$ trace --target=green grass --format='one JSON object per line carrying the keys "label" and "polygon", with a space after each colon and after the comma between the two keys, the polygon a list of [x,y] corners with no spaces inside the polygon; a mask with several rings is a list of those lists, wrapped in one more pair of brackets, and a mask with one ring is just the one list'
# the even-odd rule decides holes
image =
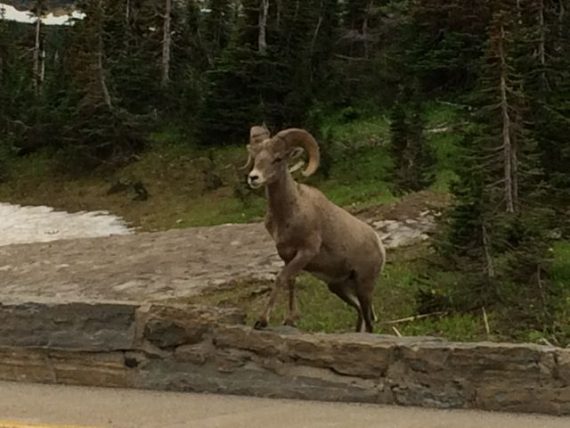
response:
{"label": "green grass", "polygon": [[[33,205],[43,204],[70,211],[87,210],[107,210],[123,217],[128,222],[141,230],[153,231],[184,227],[247,222],[259,219],[265,212],[265,203],[262,191],[252,192],[244,186],[244,175],[239,170],[247,158],[245,147],[217,147],[210,150],[195,146],[174,131],[166,130],[151,134],[151,144],[138,160],[112,173],[101,170],[89,175],[71,179],[58,173],[56,160],[46,154],[39,153],[25,158],[11,158],[6,161],[8,179],[0,184],[0,201]],[[306,181],[318,186],[334,201],[340,205],[363,207],[393,199],[385,180],[389,159],[384,150],[366,145],[345,150],[332,167],[330,180],[317,176]],[[347,146],[351,141],[371,142],[387,136],[388,126],[385,118],[372,116],[362,121],[340,125],[337,130]],[[128,193],[107,194],[111,181],[117,178],[143,182],[150,195],[147,201],[132,201]],[[221,179],[222,186],[215,189],[208,188],[205,173],[209,169]]]}
{"label": "green grass", "polygon": [[[390,254],[390,262],[378,283],[374,295],[374,304],[379,320],[375,328],[376,333],[396,334],[391,324],[385,322],[413,316],[415,312],[415,295],[418,285],[417,277],[422,268],[421,263],[416,260],[405,260],[404,251]],[[324,283],[308,274],[302,274],[297,281],[297,296],[301,317],[297,324],[301,330],[312,332],[349,332],[354,330],[356,319],[355,311],[330,292]],[[486,339],[483,318],[469,314],[447,314],[441,316],[402,322],[394,325],[400,334],[408,336],[436,336],[458,341],[481,340]],[[248,323],[252,325],[263,309],[271,282],[253,282],[243,281],[191,299],[192,302],[242,308],[246,313]],[[284,291],[280,295],[271,320],[271,325],[279,325],[285,317],[287,297]]]}
{"label": "green grass", "polygon": [[[245,222],[260,217],[264,211],[264,199],[253,194],[243,201],[234,196],[234,186],[241,178],[237,168],[245,162],[245,149],[236,147],[218,148],[212,154],[212,160],[199,148],[173,140],[174,136],[163,135],[155,136],[156,140],[146,152],[141,155],[139,160],[111,174],[100,171],[90,175],[71,179],[57,173],[54,161],[43,153],[25,158],[10,159],[8,174],[9,179],[0,184],[0,201],[33,205],[43,204],[70,211],[89,210],[108,210],[123,217],[134,226],[150,231],[182,227]],[[128,193],[106,194],[113,178],[142,181],[150,194],[148,201],[133,201]],[[217,189],[206,189],[205,169],[211,169],[221,178],[223,185]]]}
{"label": "green grass", "polygon": [[562,287],[568,288],[568,292],[570,292],[570,241],[561,241],[554,244],[553,251],[554,256],[552,270],[552,279]]}
{"label": "green grass", "polygon": [[553,248],[553,253],[554,257],[551,272],[551,277],[555,291],[558,293],[558,303],[556,306],[556,317],[557,323],[556,327],[559,335],[565,339],[566,343],[570,343],[570,241],[562,241],[556,243]]}
{"label": "green grass", "polygon": [[448,191],[450,186],[457,178],[457,176],[454,171],[457,167],[456,164],[460,154],[459,144],[462,137],[458,128],[461,120],[461,113],[459,109],[453,106],[430,103],[426,109],[426,131],[427,141],[434,153],[436,159],[435,174],[435,180],[432,185],[432,189],[437,191],[444,192]]}
{"label": "green grass", "polygon": [[[266,209],[262,191],[252,192],[243,187],[243,177],[237,168],[246,162],[246,147],[222,147],[209,151],[191,144],[175,133],[168,131],[152,134],[152,143],[137,161],[109,175],[102,172],[71,180],[57,173],[55,161],[45,154],[5,160],[8,179],[0,184],[0,200],[26,204],[44,204],[71,211],[105,209],[121,216],[142,230],[153,231],[184,227],[246,222],[259,219]],[[337,204],[358,209],[396,201],[389,184],[391,161],[388,151],[389,137],[389,123],[384,113],[372,112],[347,116],[346,112],[329,115],[325,120],[324,129],[330,133],[332,162],[329,180],[318,175],[306,181],[315,185]],[[421,246],[389,253],[389,262],[375,293],[374,302],[380,321],[376,329],[380,333],[395,334],[392,325],[385,322],[415,315],[417,310],[415,299],[420,286],[419,275],[427,269],[421,258],[428,249]],[[328,290],[324,283],[304,274],[299,280],[299,302],[302,315],[299,325],[302,330],[330,332],[353,331],[356,314]],[[445,192],[456,177],[453,172],[459,152],[460,130],[456,129],[461,115],[454,106],[428,105],[426,135],[437,160],[434,190]],[[478,340],[487,339],[481,313],[448,314],[398,323],[394,326],[402,335],[433,335],[455,340]],[[554,261],[550,277],[560,297],[556,308],[557,336],[570,339],[570,242],[558,242],[553,249]],[[236,305],[245,309],[252,323],[265,303],[267,284],[243,282],[198,298],[205,302],[218,305]],[[145,202],[132,201],[125,193],[107,195],[111,176],[143,181],[151,197]],[[207,190],[203,170],[210,169],[221,178],[223,185],[215,190]],[[517,331],[517,340],[538,341],[545,337],[543,332]],[[492,332],[503,328],[498,315],[489,310],[488,317]],[[280,322],[284,315],[285,296],[282,296],[273,319],[274,324]],[[440,284],[453,284],[461,279],[455,275],[442,273],[438,280]],[[236,196],[236,189],[243,191],[241,199]],[[490,338],[497,340],[510,338],[496,336]],[[437,127],[442,132],[429,132]]]}
{"label": "green grass", "polygon": [[389,121],[387,116],[381,111],[369,111],[365,112],[354,109],[356,113],[354,117],[347,118],[344,110],[327,115],[322,122],[321,128],[324,134],[331,132],[334,136],[335,142],[353,147],[370,146],[377,146],[386,144],[389,140]]}
{"label": "green grass", "polygon": [[[151,144],[138,160],[111,174],[99,171],[94,174],[70,180],[57,172],[57,163],[49,155],[40,153],[24,158],[11,158],[6,161],[8,179],[0,184],[0,200],[31,205],[44,204],[71,211],[104,209],[124,217],[128,222],[142,230],[152,231],[183,227],[246,222],[258,219],[264,214],[265,204],[262,192],[251,192],[243,187],[244,176],[237,170],[246,160],[245,147],[219,147],[208,150],[195,146],[170,129],[151,134]],[[338,112],[329,115],[324,119],[323,130],[330,133],[331,139],[329,150],[333,160],[329,180],[320,176],[312,177],[306,182],[318,186],[331,200],[340,205],[361,208],[394,201],[389,183],[391,162],[388,152],[389,136],[389,121],[384,113],[365,109]],[[433,189],[444,191],[454,176],[450,171],[456,151],[456,137],[448,132],[428,135],[437,155],[437,179]],[[151,197],[145,202],[132,201],[126,193],[106,195],[112,178],[142,180]],[[453,107],[434,105],[428,108],[428,127],[450,123],[455,119]],[[210,168],[223,182],[221,188],[207,189],[204,172]]]}
{"label": "green grass", "polygon": [[[483,340],[528,342],[543,343],[544,339],[553,340],[551,336],[532,330],[521,330],[517,325],[508,325],[502,317],[492,309],[487,310],[487,319],[491,334],[487,334],[482,310],[468,313],[447,312],[423,318],[406,320],[392,325],[391,321],[416,316],[416,295],[421,283],[418,279],[427,267],[422,260],[428,250],[427,246],[417,246],[413,248],[390,251],[388,255],[389,262],[375,290],[374,303],[379,320],[375,327],[376,333],[389,334],[401,334],[405,336],[435,336],[454,341],[479,341]],[[317,332],[353,332],[356,319],[355,312],[329,291],[325,284],[308,274],[302,274],[297,281],[297,295],[301,317],[297,324],[302,331]],[[192,299],[196,302],[224,306],[238,307],[246,311],[248,324],[253,324],[265,305],[271,282],[250,282],[246,281],[212,291],[205,295]],[[561,327],[555,336],[561,346],[568,344],[570,319],[570,242],[558,242],[554,249],[555,259],[551,277],[564,292],[558,308],[557,319]],[[271,321],[272,326],[280,324],[285,316],[287,299],[284,291],[280,296]],[[441,278],[448,282],[459,281],[459,277]]]}

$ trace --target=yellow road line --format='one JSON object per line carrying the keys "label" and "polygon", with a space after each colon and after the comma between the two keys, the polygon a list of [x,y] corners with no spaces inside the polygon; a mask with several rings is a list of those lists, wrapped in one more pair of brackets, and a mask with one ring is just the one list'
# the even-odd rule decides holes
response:
{"label": "yellow road line", "polygon": [[0,420],[0,428],[95,428],[82,425],[81,426],[77,425],[48,424],[39,424],[29,423],[17,421],[10,421]]}

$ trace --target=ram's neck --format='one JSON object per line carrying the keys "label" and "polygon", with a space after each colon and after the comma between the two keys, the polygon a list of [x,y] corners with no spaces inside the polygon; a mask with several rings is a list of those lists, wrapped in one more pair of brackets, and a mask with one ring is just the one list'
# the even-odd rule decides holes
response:
{"label": "ram's neck", "polygon": [[284,177],[277,181],[266,186],[266,194],[268,202],[268,208],[271,213],[273,219],[277,221],[289,219],[296,208],[298,197],[298,186],[292,177],[290,173],[287,172]]}

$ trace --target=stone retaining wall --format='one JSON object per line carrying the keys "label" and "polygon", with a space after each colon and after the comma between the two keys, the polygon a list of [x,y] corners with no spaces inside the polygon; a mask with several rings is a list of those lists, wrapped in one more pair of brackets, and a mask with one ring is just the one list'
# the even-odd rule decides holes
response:
{"label": "stone retaining wall", "polygon": [[272,397],[410,405],[443,408],[465,408],[570,415],[570,350],[542,346],[487,343],[452,343],[433,338],[396,338],[389,336],[358,334],[327,335],[323,334],[306,334],[287,328],[270,331],[256,331],[243,324],[244,315],[237,311],[196,306],[83,303],[26,302],[0,305],[0,379],[5,380],[239,394]]}

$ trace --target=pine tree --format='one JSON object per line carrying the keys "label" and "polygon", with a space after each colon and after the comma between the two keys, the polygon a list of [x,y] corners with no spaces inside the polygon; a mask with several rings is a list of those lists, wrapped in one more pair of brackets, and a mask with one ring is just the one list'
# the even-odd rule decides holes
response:
{"label": "pine tree", "polygon": [[[534,126],[533,135],[538,143],[541,154],[541,164],[547,180],[553,189],[549,197],[550,203],[559,207],[570,206],[570,174],[567,167],[570,162],[570,143],[567,136],[570,131],[570,109],[568,101],[570,97],[570,62],[568,58],[570,54],[570,38],[567,31],[560,31],[561,27],[570,25],[570,21],[564,12],[563,2],[544,0],[527,0],[521,4],[525,26],[524,39],[520,49],[527,52],[535,52],[537,55],[527,55],[521,67],[524,73],[524,82],[529,98],[529,108]],[[564,219],[563,208],[561,214]]]}
{"label": "pine tree", "polygon": [[143,0],[136,2],[125,0],[118,2],[110,0],[105,0],[104,7],[103,38],[106,51],[108,73],[110,77],[109,84],[118,104],[130,112],[138,114],[151,114],[159,108],[162,101],[161,81],[163,66],[161,59],[163,54],[162,44],[164,19],[161,15],[165,3],[154,0]]}
{"label": "pine tree", "polygon": [[[214,68],[207,73],[209,86],[203,113],[203,141],[224,141],[229,142],[242,136],[243,124],[265,121],[273,129],[294,125],[301,126],[311,107],[313,98],[312,59],[311,42],[319,21],[319,2],[315,0],[302,3],[269,3],[269,10],[264,10],[265,3],[254,0],[244,0],[243,11],[234,38],[223,52]],[[261,37],[264,41],[260,50],[260,19],[266,22],[265,34]]]}
{"label": "pine tree", "polygon": [[191,132],[196,129],[199,112],[203,102],[205,81],[204,74],[209,68],[208,59],[201,32],[202,18],[199,7],[194,0],[182,3],[174,3],[172,24],[173,28],[173,34],[170,73],[170,84],[167,90],[162,90],[162,97],[165,101],[162,107],[163,116],[168,118],[182,129]]}
{"label": "pine tree", "polygon": [[541,206],[545,188],[538,161],[538,150],[529,127],[528,98],[517,66],[523,59],[517,48],[522,36],[520,20],[510,12],[513,5],[501,0],[495,7],[489,31],[489,42],[475,97],[477,106],[474,129],[465,140],[464,157],[458,170],[460,181],[454,190],[458,202],[450,215],[447,236],[440,246],[440,252],[452,266],[464,275],[460,287],[454,290],[456,302],[465,310],[478,305],[491,306],[501,302],[505,316],[533,328],[544,329],[550,325],[549,305],[553,302],[547,281],[549,239],[547,235],[552,217],[549,210]]}
{"label": "pine tree", "polygon": [[424,135],[425,121],[420,102],[413,98],[409,98],[412,94],[406,94],[394,104],[391,112],[390,137],[390,152],[394,163],[393,170],[394,181],[399,191],[416,191],[425,188],[433,181],[430,173],[434,163],[434,157]]}
{"label": "pine tree", "polygon": [[165,0],[164,4],[163,19],[162,57],[161,58],[161,85],[164,89],[170,82],[171,53],[172,37],[172,0]]}
{"label": "pine tree", "polygon": [[234,17],[232,0],[208,0],[208,9],[209,11],[204,23],[204,32],[203,39],[206,46],[209,57],[210,64],[213,64],[223,50],[227,47],[231,37],[232,29],[234,25]]}
{"label": "pine tree", "polygon": [[70,73],[71,85],[65,107],[66,123],[63,139],[68,143],[62,149],[62,166],[66,172],[83,173],[104,164],[111,166],[117,165],[129,160],[131,155],[142,148],[145,142],[144,129],[140,119],[118,106],[108,84],[109,77],[105,40],[109,37],[105,30],[108,19],[107,11],[103,0],[97,0],[79,4],[87,17],[73,26],[66,66]]}
{"label": "pine tree", "polygon": [[45,75],[45,51],[42,45],[42,17],[47,10],[47,4],[45,0],[36,0],[36,1],[31,11],[36,17],[35,28],[35,33],[33,53],[33,80],[35,95],[40,95]]}
{"label": "pine tree", "polygon": [[466,2],[462,0],[452,0],[443,2],[439,0],[418,0],[410,3],[407,39],[408,49],[403,52],[405,60],[401,65],[410,70],[421,83],[423,90],[428,92],[472,89],[478,78],[478,65],[483,53],[487,29],[491,19],[491,2],[484,0],[477,0]]}

